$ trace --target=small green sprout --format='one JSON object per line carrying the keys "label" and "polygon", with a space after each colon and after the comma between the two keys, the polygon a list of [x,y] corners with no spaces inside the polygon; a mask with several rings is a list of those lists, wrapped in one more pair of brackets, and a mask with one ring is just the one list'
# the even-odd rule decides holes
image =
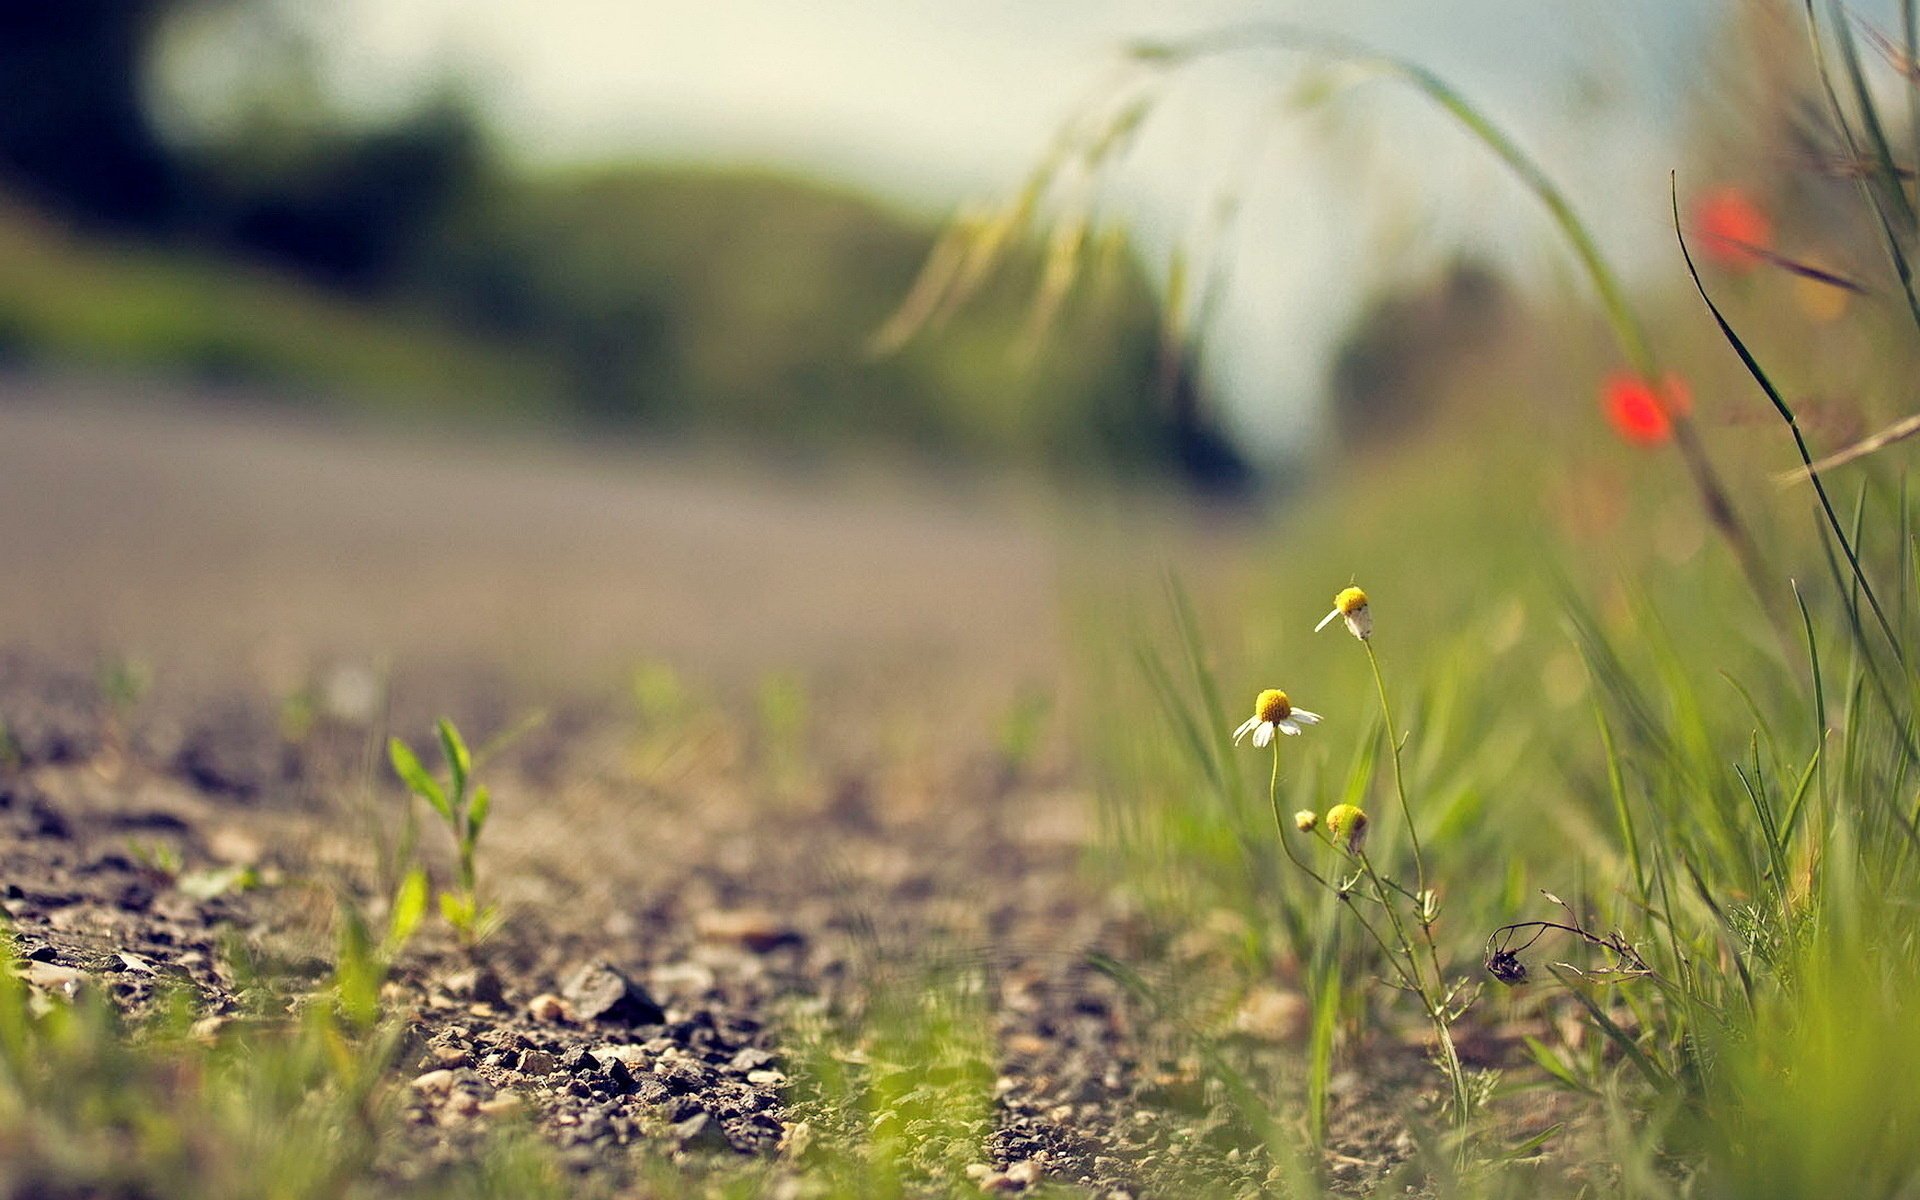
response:
{"label": "small green sprout", "polygon": [[453,723],[444,717],[437,722],[438,738],[449,769],[445,784],[433,777],[406,741],[394,736],[389,743],[389,757],[395,772],[413,795],[423,800],[444,820],[454,841],[458,859],[457,888],[439,893],[439,909],[467,948],[472,949],[497,926],[498,915],[493,905],[481,905],[478,899],[476,861],[478,842],[491,810],[491,794],[486,787],[473,785],[473,757]]}

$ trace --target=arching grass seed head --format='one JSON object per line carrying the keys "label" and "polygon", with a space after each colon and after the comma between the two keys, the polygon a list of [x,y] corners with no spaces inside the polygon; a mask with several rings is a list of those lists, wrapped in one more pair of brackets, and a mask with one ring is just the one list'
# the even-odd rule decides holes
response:
{"label": "arching grass seed head", "polygon": [[1272,743],[1276,729],[1291,736],[1300,735],[1303,727],[1319,723],[1322,719],[1319,714],[1293,707],[1287,694],[1279,689],[1268,689],[1259,693],[1255,701],[1254,715],[1235,730],[1232,740],[1237,744],[1250,733],[1255,747],[1265,748]]}
{"label": "arching grass seed head", "polygon": [[1373,626],[1367,594],[1358,586],[1350,586],[1339,592],[1334,601],[1334,607],[1315,627],[1316,633],[1338,618],[1343,619],[1351,634],[1362,641],[1368,640],[1373,632]]}

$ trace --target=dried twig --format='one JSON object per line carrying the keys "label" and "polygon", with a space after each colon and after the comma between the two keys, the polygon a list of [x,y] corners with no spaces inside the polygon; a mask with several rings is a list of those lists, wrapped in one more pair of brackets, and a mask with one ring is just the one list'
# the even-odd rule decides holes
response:
{"label": "dried twig", "polygon": [[1833,454],[1812,463],[1775,475],[1776,482],[1784,487],[1807,481],[1815,474],[1850,463],[1920,433],[1920,413],[1904,418],[1881,430]]}
{"label": "dried twig", "polygon": [[[1500,982],[1513,986],[1528,981],[1528,969],[1518,956],[1550,931],[1562,932],[1576,937],[1613,955],[1613,962],[1604,968],[1586,970],[1564,963],[1556,964],[1583,976],[1643,977],[1654,973],[1622,931],[1611,931],[1603,936],[1590,931],[1579,920],[1570,905],[1553,893],[1543,891],[1542,895],[1566,911],[1567,922],[1540,920],[1518,922],[1499,927],[1488,937],[1485,967]],[[1531,935],[1515,945],[1523,931],[1531,931]]]}

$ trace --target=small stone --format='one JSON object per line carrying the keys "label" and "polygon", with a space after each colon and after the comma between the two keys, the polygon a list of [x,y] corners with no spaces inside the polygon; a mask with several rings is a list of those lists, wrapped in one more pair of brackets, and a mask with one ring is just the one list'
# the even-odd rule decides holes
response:
{"label": "small stone", "polygon": [[633,1025],[659,1024],[665,1021],[665,1011],[646,991],[610,964],[599,962],[583,966],[566,981],[561,990],[574,1020]]}
{"label": "small stone", "polygon": [[430,1048],[429,1055],[433,1061],[444,1066],[453,1067],[470,1065],[471,1061],[469,1054],[464,1048],[453,1045],[441,1045]]}
{"label": "small stone", "polygon": [[567,1006],[560,996],[550,993],[542,993],[531,1000],[528,1005],[529,1016],[536,1021],[553,1024],[568,1023],[571,1019]]}
{"label": "small stone", "polygon": [[971,1164],[964,1168],[964,1173],[967,1178],[977,1181],[981,1180],[994,1173],[993,1169],[989,1164],[976,1162]]}
{"label": "small stone", "polygon": [[616,1095],[624,1095],[634,1091],[636,1080],[624,1063],[616,1058],[608,1061],[605,1065],[605,1072],[610,1090]]}
{"label": "small stone", "polygon": [[519,1094],[509,1091],[503,1091],[494,1097],[479,1104],[478,1110],[481,1114],[492,1117],[504,1116],[516,1113],[524,1108],[524,1101]]}
{"label": "small stone", "polygon": [[1014,1033],[1006,1038],[1006,1047],[1009,1053],[1016,1056],[1030,1059],[1044,1057],[1052,1046],[1046,1039],[1030,1033]]}
{"label": "small stone", "polygon": [[756,1070],[747,1073],[746,1078],[748,1083],[755,1086],[770,1087],[780,1086],[786,1084],[786,1077],[780,1070]]}
{"label": "small stone", "polygon": [[630,1070],[646,1069],[648,1065],[649,1053],[645,1047],[632,1045],[610,1045],[597,1048],[592,1053],[604,1063],[618,1062]]}
{"label": "small stone", "polygon": [[480,1100],[471,1092],[461,1091],[453,1093],[449,1098],[446,1105],[447,1111],[458,1117],[471,1117],[480,1111]]}
{"label": "small stone", "polygon": [[731,1149],[731,1145],[719,1123],[705,1110],[697,1110],[690,1116],[673,1124],[670,1128],[676,1142],[682,1150],[710,1152]]}
{"label": "small stone", "polygon": [[1039,1164],[1030,1159],[1009,1165],[1005,1173],[1008,1179],[1022,1187],[1030,1186],[1037,1182],[1041,1174]]}
{"label": "small stone", "polygon": [[701,938],[715,943],[740,945],[756,953],[764,953],[782,946],[799,944],[805,940],[797,929],[762,910],[709,911],[696,917],[696,930]]}
{"label": "small stone", "polygon": [[707,992],[716,986],[717,979],[712,969],[703,964],[695,962],[683,962],[656,966],[649,974],[649,979],[654,988],[669,994],[698,994]]}
{"label": "small stone", "polygon": [[454,1071],[447,1069],[437,1069],[423,1074],[415,1078],[410,1085],[414,1090],[425,1096],[447,1095],[451,1090],[455,1080]]}
{"label": "small stone", "polygon": [[523,1074],[535,1076],[544,1076],[552,1073],[559,1064],[553,1054],[544,1050],[534,1049],[526,1052],[522,1058],[519,1069]]}
{"label": "small stone", "polygon": [[258,838],[234,826],[223,826],[213,831],[208,838],[207,847],[210,856],[224,863],[243,865],[254,865],[261,859],[262,846]]}
{"label": "small stone", "polygon": [[86,974],[73,968],[38,962],[28,963],[20,974],[30,986],[70,1000],[76,996],[87,980]]}
{"label": "small stone", "polygon": [[737,1052],[730,1061],[729,1068],[736,1072],[750,1072],[767,1066],[775,1062],[775,1056],[766,1050],[752,1047],[748,1047]]}
{"label": "small stone", "polygon": [[443,985],[450,994],[484,1004],[500,1004],[504,999],[501,980],[495,971],[485,967],[475,967],[452,974],[443,981]]}
{"label": "small stone", "polygon": [[1272,987],[1259,987],[1250,992],[1235,1013],[1232,1026],[1235,1033],[1259,1041],[1275,1044],[1291,1043],[1305,1036],[1311,1015],[1310,1006],[1303,994]]}
{"label": "small stone", "polygon": [[812,1126],[804,1120],[783,1125],[777,1148],[779,1153],[791,1159],[803,1158],[812,1144],[814,1135]]}

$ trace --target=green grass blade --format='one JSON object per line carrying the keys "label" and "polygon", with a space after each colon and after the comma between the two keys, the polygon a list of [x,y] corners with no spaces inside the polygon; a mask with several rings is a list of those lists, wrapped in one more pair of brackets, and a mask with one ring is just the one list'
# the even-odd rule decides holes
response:
{"label": "green grass blade", "polygon": [[1325,1145],[1327,1112],[1330,1098],[1334,1041],[1342,991],[1338,957],[1337,953],[1327,953],[1314,978],[1312,990],[1312,1019],[1308,1049],[1308,1090],[1309,1128],[1312,1144],[1317,1148]]}
{"label": "green grass blade", "polygon": [[1672,1076],[1656,1064],[1634,1040],[1558,965],[1548,967],[1550,971],[1587,1012],[1589,1016],[1602,1031],[1626,1056],[1656,1090],[1665,1091],[1672,1087]]}
{"label": "green grass blade", "polygon": [[452,812],[444,791],[425,769],[412,749],[401,738],[393,737],[388,741],[389,760],[396,774],[411,792],[425,800],[444,818],[451,820]]}
{"label": "green grass blade", "polygon": [[457,729],[449,719],[442,717],[436,722],[436,731],[449,767],[452,796],[456,805],[465,798],[472,762],[471,754]]}
{"label": "green grass blade", "polygon": [[1644,908],[1647,899],[1646,876],[1636,824],[1627,797],[1618,749],[1605,710],[1596,690],[1593,708],[1605,755],[1609,789],[1634,878],[1637,896]]}
{"label": "green grass blade", "polygon": [[1788,427],[1817,494],[1820,505],[1834,536],[1838,540],[1879,624],[1895,655],[1905,665],[1904,651],[1861,565],[1854,548],[1842,528],[1820,475],[1812,470],[1813,460],[1796,415],[1707,291],[1687,244],[1680,218],[1676,183],[1671,196],[1674,228],[1687,268],[1698,293],[1713,317],[1721,333]]}
{"label": "green grass blade", "polygon": [[1244,778],[1233,745],[1230,731],[1234,723],[1229,722],[1216,677],[1207,660],[1204,641],[1190,597],[1176,576],[1169,574],[1167,580],[1169,599],[1193,684],[1204,709],[1207,726],[1213,733],[1216,753],[1222,765],[1222,785],[1238,797],[1244,786]]}
{"label": "green grass blade", "polygon": [[1531,1035],[1524,1035],[1523,1040],[1531,1058],[1543,1070],[1571,1090],[1589,1095],[1599,1095],[1598,1090],[1580,1079],[1566,1063],[1550,1048]]}
{"label": "green grass blade", "polygon": [[[1920,327],[1920,298],[1915,292],[1911,266],[1886,211],[1880,191],[1869,178],[1861,177],[1860,188],[1874,215],[1882,236],[1882,242],[1898,279],[1912,319]],[[1863,159],[1862,151],[1834,86],[1813,0],[1805,0],[1804,8],[1814,64],[1833,120],[1852,161]],[[1899,181],[1896,173],[1891,177],[1897,190]]]}
{"label": "green grass blade", "polygon": [[1899,182],[1900,173],[1876,105],[1873,101],[1859,54],[1857,42],[1840,0],[1830,0],[1829,9],[1836,40],[1858,108],[1868,143],[1880,171],[1880,191],[1884,194],[1886,206],[1899,221],[1909,236],[1915,227],[1915,211]]}
{"label": "green grass blade", "polygon": [[1781,835],[1783,843],[1790,845],[1794,836],[1806,798],[1810,793],[1810,787],[1823,756],[1824,746],[1816,749],[1806,765],[1790,799],[1787,816],[1782,824]]}

